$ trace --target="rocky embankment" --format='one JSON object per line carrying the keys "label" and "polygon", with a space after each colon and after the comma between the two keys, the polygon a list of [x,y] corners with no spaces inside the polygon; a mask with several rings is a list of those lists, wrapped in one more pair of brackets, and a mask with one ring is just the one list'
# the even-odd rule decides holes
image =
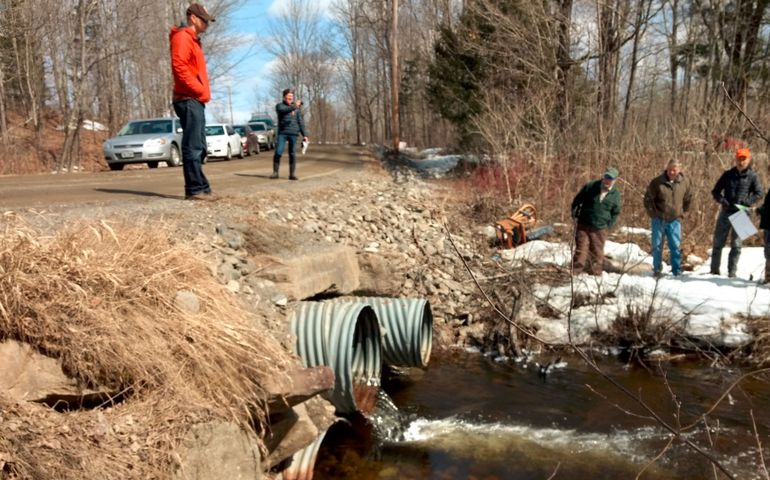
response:
{"label": "rocky embankment", "polygon": [[397,183],[381,175],[369,175],[362,178],[303,195],[290,194],[249,199],[251,208],[257,212],[254,218],[226,221],[218,224],[213,239],[198,237],[198,243],[211,260],[212,273],[247,305],[263,314],[274,332],[287,332],[286,322],[295,301],[344,295],[366,295],[388,297],[427,298],[430,302],[434,313],[437,347],[482,342],[486,327],[473,323],[484,306],[463,263],[475,266],[486,258],[477,249],[488,241],[485,233],[473,231],[451,232],[457,251],[449,241],[445,224],[455,224],[451,208],[437,203],[444,194],[435,187],[413,178],[406,182]]}

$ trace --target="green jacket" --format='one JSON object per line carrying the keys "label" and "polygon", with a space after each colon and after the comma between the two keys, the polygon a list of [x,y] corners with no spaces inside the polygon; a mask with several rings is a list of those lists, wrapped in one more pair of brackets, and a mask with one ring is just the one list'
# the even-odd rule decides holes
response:
{"label": "green jacket", "polygon": [[607,194],[603,200],[599,200],[602,188],[602,179],[586,183],[575,197],[572,203],[571,210],[573,218],[577,218],[579,224],[590,227],[600,229],[613,227],[620,214],[621,194],[616,185]]}
{"label": "green jacket", "polygon": [[663,174],[653,179],[650,183],[644,197],[644,206],[649,217],[652,219],[660,218],[667,222],[679,219],[689,210],[692,199],[692,189],[689,180],[681,172],[676,176],[673,182],[669,181],[665,171]]}

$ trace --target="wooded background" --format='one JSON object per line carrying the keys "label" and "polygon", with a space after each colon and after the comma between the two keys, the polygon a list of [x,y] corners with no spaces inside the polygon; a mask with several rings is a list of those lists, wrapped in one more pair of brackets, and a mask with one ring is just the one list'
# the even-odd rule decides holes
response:
{"label": "wooded background", "polygon": [[[770,123],[768,76],[769,39],[767,0],[404,0],[398,2],[398,56],[393,63],[392,0],[335,0],[330,15],[311,0],[285,0],[286,15],[273,19],[269,32],[255,32],[256,45],[275,55],[272,90],[254,92],[254,110],[274,110],[275,92],[290,84],[305,102],[308,126],[317,142],[389,143],[393,137],[391,72],[398,72],[400,138],[410,146],[454,147],[506,160],[515,154],[535,158],[565,158],[572,162],[604,163],[608,157],[642,153],[719,150],[744,140],[755,151],[766,147],[726,98],[721,84],[764,132]],[[35,132],[33,147],[42,161],[66,167],[76,164],[83,119],[101,121],[112,134],[132,118],[170,115],[171,80],[168,35],[171,26],[183,24],[187,0],[10,0],[8,9],[0,12],[0,132],[6,153],[19,146],[13,129],[30,128]],[[202,38],[214,95],[226,96],[236,61],[232,52],[247,41],[229,31],[228,18],[246,0],[219,0],[206,3],[217,19]],[[47,153],[40,147],[47,117],[56,118],[65,134],[60,150]],[[21,127],[8,123],[13,113],[21,117]],[[226,112],[214,112],[227,121]]]}

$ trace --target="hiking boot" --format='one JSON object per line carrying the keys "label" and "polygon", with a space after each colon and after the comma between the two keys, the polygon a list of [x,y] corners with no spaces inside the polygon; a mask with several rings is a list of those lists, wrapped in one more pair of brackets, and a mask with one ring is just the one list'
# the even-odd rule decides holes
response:
{"label": "hiking boot", "polygon": [[185,195],[185,200],[200,201],[215,201],[219,199],[219,197],[212,193],[200,193],[202,194]]}
{"label": "hiking boot", "polygon": [[269,178],[272,179],[278,179],[279,177],[277,172],[273,172],[270,176]]}
{"label": "hiking boot", "polygon": [[660,271],[657,271],[653,273],[653,277],[657,279],[657,278],[661,278],[663,275],[664,274]]}
{"label": "hiking boot", "polygon": [[299,178],[294,175],[290,175],[289,178],[289,180],[295,180],[293,181],[299,180],[297,179]]}

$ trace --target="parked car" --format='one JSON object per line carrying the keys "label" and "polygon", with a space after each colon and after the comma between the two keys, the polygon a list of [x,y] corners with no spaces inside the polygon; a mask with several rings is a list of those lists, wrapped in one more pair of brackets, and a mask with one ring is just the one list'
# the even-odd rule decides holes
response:
{"label": "parked car", "polygon": [[149,168],[157,168],[161,161],[165,162],[170,166],[181,166],[182,160],[180,153],[182,138],[182,130],[179,118],[155,118],[131,121],[119,131],[117,135],[105,141],[103,145],[104,158],[112,171],[122,170],[126,164],[146,163]]}
{"label": "parked car", "polygon": [[275,124],[272,118],[268,112],[257,112],[252,114],[252,116],[248,123],[252,123],[261,122],[266,124],[268,128],[274,136],[277,135],[276,128]]}
{"label": "parked car", "polygon": [[241,137],[242,142],[242,146],[245,151],[247,156],[250,156],[253,151],[256,155],[260,153],[260,147],[257,135],[248,125],[234,125],[233,128]]}
{"label": "parked car", "polygon": [[222,157],[226,160],[231,160],[234,154],[240,158],[244,158],[244,150],[240,136],[229,124],[209,124],[205,126],[205,132],[207,143],[207,153],[208,157]]}
{"label": "parked car", "polygon": [[254,131],[257,136],[260,146],[267,150],[275,149],[275,135],[273,131],[268,127],[270,126],[263,122],[251,122],[247,125]]}

